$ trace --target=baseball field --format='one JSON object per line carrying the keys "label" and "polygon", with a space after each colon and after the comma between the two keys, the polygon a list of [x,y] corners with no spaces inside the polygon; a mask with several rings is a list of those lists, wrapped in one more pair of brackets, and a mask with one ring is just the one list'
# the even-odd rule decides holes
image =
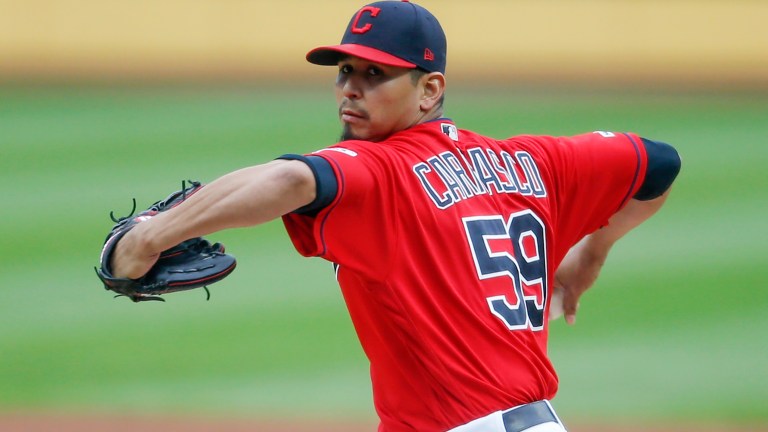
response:
{"label": "baseball field", "polygon": [[[273,89],[232,85],[221,87],[182,86],[0,87],[0,240],[2,244],[0,298],[0,430],[63,430],[69,425],[80,430],[229,430],[298,431],[301,424],[311,424],[313,431],[375,430],[366,363],[327,262],[298,256],[280,223],[214,234],[238,260],[238,269],[227,279],[211,287],[210,302],[201,290],[168,295],[166,303],[135,304],[106,292],[93,273],[104,238],[112,224],[108,212],[129,213],[133,197],[141,209],[179,188],[183,179],[209,181],[229,171],[288,153],[305,153],[333,142],[339,133],[330,88]],[[660,213],[617,245],[597,285],[585,295],[576,326],[552,324],[550,351],[561,378],[561,391],[553,403],[572,431],[640,429],[768,431],[768,94],[684,92],[645,89],[614,91],[583,88],[467,88],[449,89],[446,110],[459,126],[500,137],[523,133],[565,135],[598,130],[631,131],[673,144],[682,154],[683,168],[669,201]]]}

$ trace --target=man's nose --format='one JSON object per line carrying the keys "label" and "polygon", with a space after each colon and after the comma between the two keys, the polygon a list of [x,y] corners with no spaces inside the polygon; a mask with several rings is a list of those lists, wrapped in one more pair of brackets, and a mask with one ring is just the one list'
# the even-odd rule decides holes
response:
{"label": "man's nose", "polygon": [[343,84],[342,88],[342,92],[343,96],[349,99],[359,99],[362,94],[359,79],[351,75]]}

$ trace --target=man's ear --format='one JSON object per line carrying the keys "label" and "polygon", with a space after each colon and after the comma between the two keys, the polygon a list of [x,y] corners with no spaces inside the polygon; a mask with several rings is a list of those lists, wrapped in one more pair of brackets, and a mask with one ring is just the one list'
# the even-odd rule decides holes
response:
{"label": "man's ear", "polygon": [[445,86],[446,82],[445,77],[441,72],[433,72],[422,76],[421,81],[422,79],[423,92],[420,107],[422,111],[429,111],[439,105],[445,91]]}

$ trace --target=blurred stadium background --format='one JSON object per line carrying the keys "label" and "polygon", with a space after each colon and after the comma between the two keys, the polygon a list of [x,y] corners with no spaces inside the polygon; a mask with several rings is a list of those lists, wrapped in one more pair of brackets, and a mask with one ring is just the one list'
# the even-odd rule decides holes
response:
{"label": "blurred stadium background", "polygon": [[[298,257],[279,223],[216,235],[240,259],[238,271],[213,289],[210,303],[197,291],[169,296],[167,304],[132,304],[103,292],[92,270],[110,222],[108,212],[129,212],[132,197],[145,206],[177,189],[184,178],[208,180],[245,165],[263,162],[285,152],[307,152],[334,142],[338,131],[331,91],[334,70],[306,64],[303,54],[317,45],[337,42],[350,16],[363,2],[347,0],[308,1],[204,0],[188,1],[0,0],[0,177],[2,258],[0,262],[0,419],[22,413],[165,415],[247,419],[373,422],[367,367],[327,263]],[[574,425],[718,425],[768,430],[768,223],[765,215],[768,208],[768,2],[756,0],[422,1],[443,23],[449,42],[447,113],[461,126],[499,137],[522,133],[563,135],[595,130],[629,130],[676,145],[685,161],[672,198],[659,215],[618,245],[596,287],[586,296],[576,327],[553,324],[551,353],[561,375],[561,391],[555,402],[563,418]]]}

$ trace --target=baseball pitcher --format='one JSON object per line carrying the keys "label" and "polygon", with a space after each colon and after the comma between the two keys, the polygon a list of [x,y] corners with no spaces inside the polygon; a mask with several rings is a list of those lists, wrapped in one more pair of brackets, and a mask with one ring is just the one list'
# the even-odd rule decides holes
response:
{"label": "baseball pitcher", "polygon": [[342,131],[341,141],[308,154],[285,154],[266,164],[240,169],[215,180],[174,206],[136,224],[116,241],[101,262],[115,278],[139,280],[150,272],[163,252],[185,241],[229,228],[251,226],[281,218],[299,254],[330,260],[360,341],[370,363],[374,405],[380,418],[379,432],[538,432],[566,430],[549,401],[557,395],[558,377],[547,355],[547,339],[553,294],[558,291],[566,319],[573,323],[579,296],[593,284],[613,244],[660,209],[681,166],[672,146],[633,133],[601,131],[566,137],[524,135],[498,140],[462,128],[445,115],[447,41],[439,21],[427,9],[406,1],[383,1],[367,5],[354,12],[339,44],[319,47],[306,54],[309,62],[336,68],[335,94]]}

